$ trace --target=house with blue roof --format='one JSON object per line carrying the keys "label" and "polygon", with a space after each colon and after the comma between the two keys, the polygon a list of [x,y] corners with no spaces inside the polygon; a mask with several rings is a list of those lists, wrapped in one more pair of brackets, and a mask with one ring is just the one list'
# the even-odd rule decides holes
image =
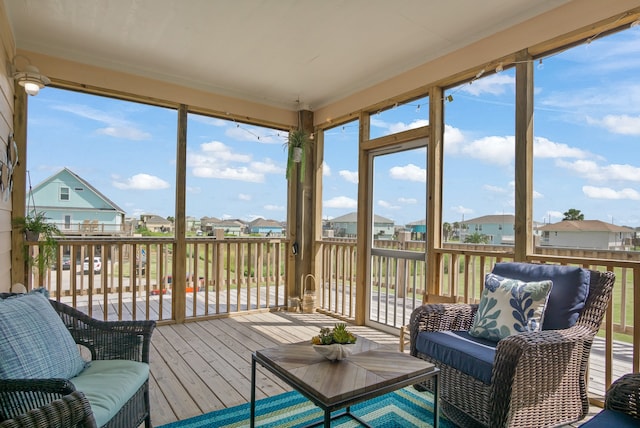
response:
{"label": "house with blue roof", "polygon": [[49,222],[56,224],[62,233],[66,235],[108,235],[121,234],[125,232],[125,211],[85,180],[67,168],[63,169],[36,185],[30,192],[27,203],[27,213],[40,212],[45,212]]}

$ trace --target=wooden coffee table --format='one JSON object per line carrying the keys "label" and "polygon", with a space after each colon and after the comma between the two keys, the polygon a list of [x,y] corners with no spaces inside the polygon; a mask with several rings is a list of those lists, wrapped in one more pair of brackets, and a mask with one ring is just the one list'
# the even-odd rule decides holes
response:
{"label": "wooden coffee table", "polygon": [[[374,342],[359,337],[357,343],[353,345],[353,353],[345,360],[334,362],[329,361],[314,351],[310,341],[284,345],[257,351],[252,354],[251,402],[250,427],[255,427],[256,362],[261,365],[298,391],[324,411],[324,419],[308,426],[323,425],[330,428],[331,420],[346,415],[358,420],[363,426],[370,426],[349,411],[351,405],[430,379],[434,381],[434,428],[438,427],[439,418],[438,401],[438,381],[439,369],[432,364],[404,353],[383,349]],[[340,409],[346,410],[332,415],[334,411]]]}

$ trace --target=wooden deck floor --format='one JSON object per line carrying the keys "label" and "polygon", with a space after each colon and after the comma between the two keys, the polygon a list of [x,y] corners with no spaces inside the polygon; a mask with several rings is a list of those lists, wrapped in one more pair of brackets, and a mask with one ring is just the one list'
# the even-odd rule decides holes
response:
{"label": "wooden deck floor", "polygon": [[[153,425],[157,426],[250,401],[251,375],[251,353],[256,350],[283,344],[307,340],[318,333],[321,327],[332,327],[338,320],[318,313],[265,312],[263,313],[174,325],[159,326],[153,334],[151,354],[151,404]],[[273,396],[292,389],[271,374],[258,366],[256,399]],[[351,331],[391,349],[398,350],[398,336],[361,326],[349,326]],[[592,406],[591,414],[601,410]]]}
{"label": "wooden deck floor", "polygon": [[[283,344],[309,340],[318,333],[321,327],[332,327],[337,321],[333,318],[319,314],[307,314],[284,312],[265,312],[258,314],[179,324],[158,326],[152,337],[151,362],[151,382],[150,389],[153,426],[157,426],[250,401],[251,375],[251,353],[256,350]],[[273,396],[291,390],[288,386],[264,369],[259,369],[256,384],[256,399]],[[353,332],[395,350],[398,350],[398,337],[366,327],[349,326]]]}

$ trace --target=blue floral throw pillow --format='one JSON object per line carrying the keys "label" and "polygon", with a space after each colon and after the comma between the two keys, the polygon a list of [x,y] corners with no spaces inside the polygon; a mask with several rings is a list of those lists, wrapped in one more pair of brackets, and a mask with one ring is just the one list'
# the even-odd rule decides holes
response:
{"label": "blue floral throw pillow", "polygon": [[552,286],[552,280],[533,282],[524,282],[519,280],[506,278],[490,273],[485,277],[485,286],[481,296],[479,306],[469,333],[470,335],[497,341],[514,334],[529,331],[537,331],[541,330],[546,305]]}

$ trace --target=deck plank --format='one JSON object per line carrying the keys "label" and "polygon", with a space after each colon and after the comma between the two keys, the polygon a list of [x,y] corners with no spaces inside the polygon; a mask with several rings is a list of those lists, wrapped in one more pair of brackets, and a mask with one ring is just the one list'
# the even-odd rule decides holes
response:
{"label": "deck plank", "polygon": [[[332,327],[336,319],[320,314],[307,314],[280,312],[262,312],[249,315],[186,323],[182,325],[169,324],[158,326],[152,337],[150,393],[153,425],[157,426],[220,409],[248,402],[250,398],[251,380],[251,355],[254,351],[283,344],[308,340],[319,332],[320,327]],[[274,396],[292,389],[269,372],[257,367],[256,395],[258,399]],[[355,333],[381,343],[385,347],[397,349],[398,337],[366,327],[349,326]]]}
{"label": "deck plank", "polygon": [[[320,313],[307,314],[286,312],[262,312],[187,323],[181,325],[167,324],[158,326],[152,337],[150,394],[153,426],[157,426],[250,401],[251,375],[251,355],[254,351],[283,344],[307,340],[318,333],[321,327],[333,327],[338,320]],[[256,386],[256,395],[258,399],[277,395],[292,389],[272,374],[258,366]],[[397,335],[378,330],[371,327],[349,325],[349,331],[378,343],[389,349],[398,350],[399,340]],[[592,354],[590,370],[590,394],[593,387],[602,387],[600,380],[603,376],[604,360],[597,351]],[[614,369],[614,379],[627,370],[626,365],[617,360]],[[597,412],[598,408],[592,407],[590,414]],[[594,348],[602,348],[598,342]]]}

